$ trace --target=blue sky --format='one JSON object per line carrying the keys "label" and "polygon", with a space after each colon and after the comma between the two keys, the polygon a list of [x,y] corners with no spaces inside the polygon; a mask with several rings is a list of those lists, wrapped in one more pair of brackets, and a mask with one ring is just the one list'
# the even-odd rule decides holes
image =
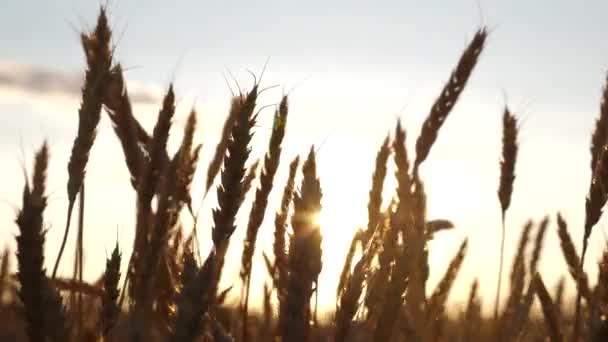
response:
{"label": "blue sky", "polygon": [[[259,72],[267,59],[271,58],[263,83],[282,86],[263,95],[261,104],[275,104],[283,91],[291,91],[291,111],[283,165],[295,155],[305,153],[311,144],[322,145],[319,154],[321,181],[325,191],[323,216],[326,256],[321,301],[330,307],[336,283],[334,275],[341,265],[351,232],[365,221],[365,204],[375,150],[399,117],[405,122],[411,151],[422,121],[469,39],[480,25],[488,25],[491,31],[487,46],[465,92],[444,127],[427,163],[422,171],[429,194],[429,216],[452,219],[458,227],[431,243],[431,290],[464,236],[470,238],[469,253],[452,299],[462,299],[473,276],[480,276],[483,293],[489,296],[494,292],[501,216],[496,196],[502,108],[507,104],[521,117],[521,150],[512,208],[508,217],[507,257],[513,252],[521,225],[529,218],[539,220],[548,213],[552,218],[541,269],[550,283],[566,271],[555,234],[555,213],[562,210],[577,241],[581,235],[584,200],[589,181],[589,142],[593,123],[599,111],[599,97],[608,69],[607,2],[537,1],[377,1],[308,1],[304,3],[277,1],[234,2],[137,0],[109,2],[109,12],[117,43],[116,57],[126,69],[131,89],[157,95],[174,81],[180,99],[178,125],[194,104],[202,117],[199,140],[204,143],[203,170],[219,133],[230,94],[223,77],[229,68],[243,87],[252,84],[247,69]],[[98,6],[96,1],[65,0],[49,2],[27,0],[4,5],[0,16],[0,114],[0,156],[7,175],[0,180],[0,198],[12,204],[18,203],[24,154],[29,166],[33,149],[47,136],[53,149],[50,176],[52,195],[47,217],[50,224],[47,247],[49,258],[53,260],[64,223],[66,162],[76,128],[78,99],[73,92],[37,91],[31,82],[1,82],[38,71],[72,84],[81,75],[84,61],[78,40],[78,31],[92,27]],[[124,248],[130,248],[133,200],[120,150],[107,119],[103,120],[89,168],[87,254],[89,280],[96,277],[118,231]],[[253,155],[261,156],[270,130],[271,110],[261,113]],[[0,239],[10,244],[14,233],[12,206],[0,206]],[[156,105],[151,101],[136,105],[138,116],[149,128],[154,123]],[[591,238],[592,256],[586,266],[591,273],[602,241],[603,219]],[[238,255],[243,232],[236,232],[233,255]],[[267,247],[272,233],[269,227],[260,235]],[[202,207],[208,211],[215,204],[211,198]],[[265,271],[259,266],[257,280],[262,281]],[[279,186],[286,175],[278,174]]]}

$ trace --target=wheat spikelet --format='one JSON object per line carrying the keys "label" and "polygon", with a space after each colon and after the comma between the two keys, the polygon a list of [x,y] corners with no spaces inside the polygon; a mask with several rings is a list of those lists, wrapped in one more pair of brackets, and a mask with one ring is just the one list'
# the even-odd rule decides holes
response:
{"label": "wheat spikelet", "polygon": [[46,189],[46,174],[48,166],[48,148],[45,142],[35,156],[34,168],[31,185],[28,179],[23,189],[22,206],[15,221],[19,229],[19,234],[16,238],[17,242],[17,252],[18,270],[17,277],[21,286],[18,293],[19,297],[24,305],[25,311],[26,331],[30,341],[45,341],[46,337],[54,341],[60,341],[62,337],[67,339],[69,328],[68,323],[60,297],[45,275],[44,262],[44,253],[45,231],[43,227],[43,214],[47,204]]}
{"label": "wheat spikelet", "polygon": [[478,296],[479,281],[476,279],[472,282],[467,303],[466,309],[464,313],[464,318],[461,341],[474,341],[478,331],[478,325],[481,320],[481,306],[480,299]]}
{"label": "wheat spikelet", "polygon": [[106,268],[103,280],[103,295],[101,300],[102,304],[100,318],[101,316],[101,329],[103,337],[107,340],[110,335],[110,332],[117,322],[120,311],[120,307],[118,306],[120,271],[121,255],[117,243],[110,257],[106,262]]}
{"label": "wheat spikelet", "polygon": [[[151,224],[152,210],[151,205],[152,199],[157,189],[161,173],[166,166],[162,157],[166,152],[166,147],[173,116],[175,112],[175,95],[171,84],[166,94],[155,125],[151,142],[149,147],[150,155],[150,162],[146,165],[146,169],[142,170],[141,181],[138,188],[137,195],[137,218],[135,236],[135,241],[129,273],[132,282],[132,286],[130,292],[132,296],[144,296],[143,288],[145,284],[140,270],[146,269],[146,264],[152,266],[147,258],[149,240],[151,231]],[[143,298],[140,298],[135,301],[143,305]]]}
{"label": "wheat spikelet", "polygon": [[604,146],[608,141],[608,79],[607,77],[602,93],[600,108],[600,114],[595,123],[595,128],[592,135],[590,151],[591,153],[591,172],[593,173],[601,156]]}
{"label": "wheat spikelet", "polygon": [[444,87],[438,99],[436,100],[422,126],[421,132],[416,142],[416,158],[414,162],[414,174],[417,174],[419,165],[426,159],[438,135],[439,130],[457,101],[467,82],[477,62],[479,56],[484,47],[485,41],[487,36],[487,32],[485,28],[481,28],[476,33],[474,37],[463,53],[455,69],[452,73],[448,82]]}
{"label": "wheat spikelet", "polygon": [[561,331],[561,325],[559,320],[558,311],[539,274],[535,274],[533,282],[534,280],[536,282],[535,287],[536,293],[540,301],[547,328],[550,338],[552,342],[563,342],[563,335]]}
{"label": "wheat spikelet", "polygon": [[9,286],[9,277],[10,261],[11,263],[10,256],[10,252],[8,246],[4,250],[2,257],[2,261],[0,267],[0,305],[4,305],[4,298],[6,290]]}
{"label": "wheat spikelet", "polygon": [[340,293],[344,290],[344,287],[351,275],[352,262],[358,245],[359,245],[362,239],[364,234],[363,230],[359,229],[353,236],[350,243],[339,279],[336,295],[338,297],[340,297]]}
{"label": "wheat spikelet", "polygon": [[[106,91],[103,102],[113,125],[114,131],[121,144],[126,164],[131,176],[131,183],[134,189],[137,190],[141,175],[142,164],[146,161],[141,145],[147,145],[150,138],[133,115],[131,103],[123,76],[122,65],[117,65],[111,71]],[[143,132],[147,139],[140,139],[138,131]]]}
{"label": "wheat spikelet", "polygon": [[205,194],[208,192],[212,185],[215,178],[219,172],[226,154],[233,127],[237,119],[239,112],[241,112],[242,108],[245,103],[245,98],[241,95],[232,98],[230,110],[223,127],[220,140],[216,146],[215,152],[208,167],[205,189]]}
{"label": "wheat spikelet", "polygon": [[[359,299],[363,291],[364,281],[370,265],[375,253],[373,241],[369,241],[365,249],[363,249],[361,257],[355,265],[351,275],[344,282],[344,289],[338,292],[338,297],[335,317],[334,342],[347,341],[351,330],[352,321],[359,307]],[[370,239],[374,238],[373,235]]]}
{"label": "wheat spikelet", "polygon": [[[257,83],[242,101],[241,105],[231,108],[236,111],[235,121],[230,130],[230,137],[226,148],[227,154],[224,160],[224,167],[221,173],[221,183],[217,188],[218,208],[213,210],[212,214],[214,223],[212,230],[212,239],[217,254],[215,260],[217,264],[214,269],[217,274],[212,280],[215,282],[219,282],[224,262],[224,258],[228,248],[230,238],[235,229],[235,218],[243,200],[243,182],[245,175],[245,165],[250,153],[249,143],[252,137],[252,129],[255,124],[257,116],[254,112],[258,94],[258,88]],[[213,284],[213,291],[217,291],[217,283]]]}
{"label": "wheat spikelet", "polygon": [[[240,276],[243,282],[245,289],[245,295],[243,299],[243,329],[247,329],[247,317],[252,264],[251,262],[254,254],[258,231],[263,221],[270,193],[272,189],[274,177],[279,166],[282,142],[285,135],[288,110],[288,102],[287,97],[283,97],[278,109],[275,113],[273,124],[273,128],[270,139],[268,150],[265,154],[263,168],[260,177],[260,185],[256,190],[255,196],[249,216],[241,263],[241,269]],[[247,334],[244,330],[243,335],[247,341]]]}
{"label": "wheat spikelet", "polygon": [[506,213],[510,205],[513,189],[513,185],[515,178],[515,168],[518,152],[518,135],[517,120],[507,107],[504,108],[503,121],[502,152],[500,163],[500,178],[498,192],[498,196],[501,207],[501,233],[500,254],[498,274],[497,290],[495,300],[495,308],[494,313],[495,319],[497,319],[500,302],[504,256],[504,248],[506,233],[505,221]]}
{"label": "wheat spikelet", "polygon": [[83,183],[90,152],[96,136],[96,131],[101,115],[102,101],[105,94],[105,88],[109,75],[112,58],[110,46],[111,33],[104,8],[101,7],[95,30],[89,34],[81,34],[81,40],[87,63],[84,85],[82,89],[82,99],[80,108],[78,112],[79,117],[78,132],[73,144],[72,150],[68,164],[68,181],[67,188],[68,200],[67,221],[62,242],[55,263],[51,278],[55,278],[69,233],[70,219],[76,196]]}
{"label": "wheat spikelet", "polygon": [[285,239],[287,230],[287,221],[290,207],[293,197],[295,185],[295,178],[299,163],[299,157],[297,156],[292,161],[289,166],[288,178],[284,188],[279,209],[275,215],[275,226],[273,247],[274,257],[273,273],[271,275],[277,288],[277,294],[280,300],[284,297],[285,284],[287,277],[287,266],[286,243]]}
{"label": "wheat spikelet", "polygon": [[293,233],[290,240],[288,258],[287,262],[289,274],[286,284],[286,300],[281,304],[280,315],[280,328],[283,341],[305,341],[309,338],[310,306],[310,300],[322,266],[321,261],[321,239],[320,228],[315,219],[321,209],[321,200],[322,194],[319,180],[317,174],[314,150],[312,147],[302,169],[303,179],[299,192],[294,196],[294,211],[291,222]]}
{"label": "wheat spikelet", "polygon": [[558,236],[560,240],[560,246],[565,260],[568,266],[569,272],[576,283],[578,290],[587,301],[591,301],[591,291],[588,283],[588,279],[586,273],[582,269],[580,265],[580,260],[572,239],[568,231],[567,225],[561,214],[557,213],[558,232]]}
{"label": "wheat spikelet", "polygon": [[588,340],[594,342],[605,341],[608,337],[608,323],[606,320],[608,313],[608,250],[604,250],[603,254],[598,266],[598,279],[597,284],[594,290],[593,297],[591,304],[590,312],[587,324],[588,330]]}
{"label": "wheat spikelet", "polygon": [[455,280],[465,258],[468,244],[468,240],[466,238],[460,246],[459,250],[450,263],[443,277],[438,284],[428,301],[427,310],[427,321],[431,322],[437,319],[441,315],[443,314],[446,301]]}
{"label": "wheat spikelet", "polygon": [[194,272],[192,272],[196,267],[193,256],[189,257],[185,274],[182,274],[183,288],[177,303],[175,323],[173,328],[170,332],[168,340],[175,342],[184,342],[195,341],[197,337],[201,334],[202,326],[201,321],[207,312],[215,294],[212,290],[214,282],[213,278],[217,272],[214,269],[216,264],[214,252],[210,253],[202,267]]}
{"label": "wheat spikelet", "polygon": [[366,245],[370,237],[380,223],[381,216],[382,194],[385,179],[387,171],[387,162],[391,152],[390,145],[390,140],[388,135],[383,142],[376,156],[375,167],[372,177],[372,186],[369,192],[368,211],[368,224],[366,233],[363,240],[363,245]]}
{"label": "wheat spikelet", "polygon": [[538,265],[539,263],[544,241],[544,237],[546,233],[549,223],[549,217],[545,216],[541,222],[540,222],[538,230],[535,237],[534,246],[530,262],[529,270],[530,268],[530,274],[533,275],[537,273]]}

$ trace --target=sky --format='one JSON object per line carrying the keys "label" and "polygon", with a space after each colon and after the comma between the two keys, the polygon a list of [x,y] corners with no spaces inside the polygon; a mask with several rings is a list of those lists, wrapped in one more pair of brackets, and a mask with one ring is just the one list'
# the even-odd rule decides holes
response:
{"label": "sky", "polygon": [[[410,155],[422,122],[469,40],[482,24],[491,29],[487,45],[465,91],[442,128],[437,141],[421,172],[428,193],[428,218],[451,219],[457,227],[436,237],[430,244],[430,293],[463,239],[469,238],[469,251],[450,300],[462,302],[473,278],[479,277],[486,310],[491,310],[499,255],[500,211],[497,195],[502,114],[506,104],[520,119],[520,150],[512,204],[507,216],[506,266],[508,270],[522,225],[529,219],[539,221],[547,214],[552,218],[540,267],[543,276],[550,285],[566,272],[556,233],[555,214],[562,212],[577,243],[582,237],[584,202],[590,179],[589,142],[608,68],[606,1],[575,2],[562,0],[516,1],[463,0],[445,1],[315,1],[300,2],[272,1],[240,2],[124,0],[108,2],[117,60],[124,66],[137,117],[151,130],[163,91],[174,82],[178,96],[178,113],[170,146],[177,144],[185,116],[195,106],[201,125],[196,140],[204,144],[200,170],[193,188],[196,206],[200,203],[204,172],[224,120],[231,93],[224,79],[232,74],[244,90],[253,83],[249,71],[259,74],[268,60],[263,85],[279,86],[262,94],[259,105],[275,105],[283,93],[289,93],[291,106],[280,172],[262,230],[254,264],[253,295],[258,299],[266,274],[261,263],[261,251],[271,251],[272,229],[270,224],[289,161],[315,145],[324,197],[321,217],[324,256],[319,297],[321,308],[333,309],[337,279],[352,233],[366,222],[366,205],[375,153],[387,133],[393,130],[398,118],[405,124]],[[0,157],[4,175],[0,180],[0,242],[14,249],[15,213],[23,184],[22,165],[31,166],[32,154],[45,138],[51,146],[46,266],[51,269],[65,224],[67,161],[77,125],[78,94],[85,61],[78,41],[79,32],[93,27],[99,5],[97,1],[60,0],[49,2],[27,0],[5,4],[0,14]],[[85,244],[85,279],[95,280],[117,239],[127,255],[132,243],[135,199],[118,144],[107,118],[103,117],[88,168]],[[240,251],[245,227],[240,224],[233,238],[223,284],[240,286],[237,278]],[[262,157],[270,133],[272,108],[262,110],[254,138],[253,157]],[[603,243],[604,220],[600,221],[591,238],[587,270],[593,275]],[[204,252],[209,250],[211,209],[217,203],[212,195],[201,204],[205,225],[200,234]],[[74,234],[68,245],[62,273],[71,274]],[[241,215],[246,215],[251,202],[245,202]],[[387,188],[395,184],[389,175]]]}

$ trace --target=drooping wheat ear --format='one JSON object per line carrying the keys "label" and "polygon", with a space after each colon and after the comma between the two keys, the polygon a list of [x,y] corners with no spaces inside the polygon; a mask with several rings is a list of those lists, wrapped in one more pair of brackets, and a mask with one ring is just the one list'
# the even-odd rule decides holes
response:
{"label": "drooping wheat ear", "polygon": [[419,166],[427,157],[438,135],[439,130],[457,101],[467,82],[478,60],[478,58],[483,49],[487,35],[487,30],[483,27],[476,32],[476,34],[463,53],[455,69],[452,73],[448,82],[444,87],[440,95],[436,100],[422,126],[421,132],[416,142],[416,158],[414,162],[413,173],[417,175]]}
{"label": "drooping wheat ear", "polygon": [[222,130],[220,140],[216,146],[215,152],[211,161],[208,167],[205,188],[205,194],[208,192],[212,185],[215,178],[219,172],[227,152],[227,148],[231,137],[231,132],[239,114],[242,110],[242,108],[245,103],[245,97],[241,95],[232,98],[231,106]]}
{"label": "drooping wheat ear", "polygon": [[287,264],[286,245],[287,221],[293,197],[295,185],[295,178],[299,163],[299,156],[296,156],[289,165],[288,179],[284,188],[279,209],[275,215],[275,225],[273,249],[274,255],[274,264],[272,268],[274,274],[271,275],[277,288],[277,296],[281,302],[284,294],[287,277]]}
{"label": "drooping wheat ear", "polygon": [[590,151],[591,153],[591,173],[595,171],[597,164],[600,159],[605,144],[608,143],[608,76],[602,92],[602,96],[600,106],[600,114],[595,123],[595,129],[592,135]]}
{"label": "drooping wheat ear", "polygon": [[372,186],[369,192],[369,199],[367,208],[368,210],[368,224],[365,236],[362,242],[362,245],[366,245],[369,239],[380,223],[381,217],[382,194],[387,171],[387,162],[391,152],[390,145],[390,139],[387,135],[376,156],[375,167],[372,177]]}
{"label": "drooping wheat ear", "polygon": [[[274,177],[278,169],[279,165],[282,147],[282,143],[286,130],[286,124],[288,113],[288,98],[284,96],[275,114],[273,122],[273,126],[268,149],[264,157],[263,169],[260,175],[260,185],[256,190],[255,196],[249,216],[241,263],[241,269],[240,276],[243,282],[245,289],[245,295],[243,299],[243,329],[247,329],[248,306],[252,266],[252,260],[255,250],[256,241],[259,229],[263,221],[270,193],[273,187]],[[243,334],[245,342],[247,341],[247,334],[244,330]]]}
{"label": "drooping wheat ear", "polygon": [[17,277],[20,284],[18,294],[24,306],[25,313],[26,331],[30,341],[41,342],[48,338],[54,341],[63,336],[67,338],[69,329],[61,299],[58,294],[45,275],[44,262],[44,253],[45,231],[43,227],[43,214],[47,204],[46,189],[46,177],[49,159],[48,148],[45,141],[35,157],[33,174],[31,184],[27,178],[22,197],[22,207],[19,211],[15,222],[19,229],[19,234],[16,238],[18,269]]}
{"label": "drooping wheat ear", "polygon": [[466,238],[462,243],[457,253],[450,263],[443,277],[438,284],[428,301],[427,308],[427,322],[432,322],[438,319],[444,312],[446,302],[454,282],[465,258],[468,244],[468,240]]}
{"label": "drooping wheat ear", "polygon": [[[141,170],[141,181],[138,188],[137,195],[137,217],[134,246],[129,267],[129,271],[127,275],[131,281],[130,294],[135,300],[135,296],[145,296],[143,289],[148,279],[142,279],[143,274],[141,270],[146,270],[147,266],[153,266],[148,264],[150,260],[146,260],[147,256],[152,225],[151,219],[153,215],[151,205],[152,199],[158,187],[162,172],[167,166],[163,157],[166,152],[166,146],[172,121],[175,111],[175,95],[171,84],[163,100],[162,107],[159,112],[157,121],[154,128],[152,139],[149,146],[150,156],[150,161],[146,164],[146,168]],[[144,305],[143,298],[137,298],[136,300],[140,305]]]}
{"label": "drooping wheat ear", "polygon": [[479,283],[477,278],[472,282],[467,303],[466,309],[464,313],[464,320],[463,324],[464,326],[462,330],[463,333],[461,341],[474,341],[477,336],[477,332],[479,329],[478,325],[481,320],[481,304],[480,299],[478,296],[478,291]]}
{"label": "drooping wheat ear", "polygon": [[142,163],[147,162],[142,147],[149,143],[148,139],[143,140],[138,137],[138,130],[142,131],[147,135],[133,114],[130,100],[124,79],[121,65],[119,64],[112,69],[103,102],[113,125],[114,131],[121,144],[127,167],[130,173],[132,186],[136,191],[142,174]]}
{"label": "drooping wheat ear", "polygon": [[299,192],[294,197],[294,211],[291,222],[293,233],[290,240],[288,259],[287,263],[289,272],[286,287],[286,300],[281,304],[280,315],[280,330],[283,341],[308,341],[310,326],[310,300],[315,289],[322,266],[321,259],[322,252],[321,247],[322,238],[317,218],[320,212],[322,195],[320,183],[317,173],[314,148],[311,148],[307,158],[302,168],[303,178]]}
{"label": "drooping wheat ear", "polygon": [[120,308],[118,305],[119,289],[121,254],[119,250],[118,244],[117,242],[110,257],[106,262],[106,268],[103,280],[103,295],[101,299],[102,304],[101,313],[101,328],[104,339],[108,339],[111,331],[118,319],[120,312]]}
{"label": "drooping wheat ear", "polygon": [[515,168],[518,152],[518,135],[517,120],[507,107],[504,108],[503,121],[502,153],[500,163],[500,179],[498,191],[498,196],[501,207],[501,236],[497,288],[495,300],[494,316],[497,320],[499,310],[504,262],[504,247],[506,235],[506,229],[505,224],[506,212],[510,206],[513,189],[513,185],[515,178]]}
{"label": "drooping wheat ear", "polygon": [[543,313],[548,333],[551,341],[554,342],[560,342],[564,341],[562,332],[557,309],[539,274],[536,274],[532,280],[536,283],[535,286],[536,294],[539,299]]}
{"label": "drooping wheat ear", "polygon": [[[203,318],[208,311],[211,303],[214,299],[215,293],[211,291],[214,282],[213,278],[217,272],[214,269],[216,264],[214,251],[212,251],[200,269],[196,267],[193,257],[190,257],[185,269],[187,273],[182,275],[182,281],[186,281],[183,286],[180,296],[177,302],[176,315],[174,328],[170,330],[169,341],[178,342],[186,342],[195,341],[197,337],[201,334]],[[195,268],[196,272],[192,272]]]}
{"label": "drooping wheat ear", "polygon": [[[215,270],[217,274],[213,279],[214,283],[220,281],[224,260],[229,244],[229,239],[236,228],[235,219],[238,211],[243,201],[243,182],[246,170],[245,166],[251,150],[249,145],[253,134],[252,130],[256,122],[257,117],[254,113],[258,92],[257,83],[246,96],[231,109],[236,111],[235,119],[230,128],[230,135],[226,148],[227,154],[223,160],[224,166],[220,174],[221,182],[217,188],[218,209],[213,209],[212,213],[214,224],[212,231],[212,240],[217,253]],[[212,290],[217,292],[217,283],[215,283]]]}
{"label": "drooping wheat ear", "polygon": [[530,275],[532,276],[537,273],[538,265],[539,263],[544,241],[544,237],[546,233],[549,223],[549,216],[545,216],[540,223],[535,237],[534,246],[530,262]]}
{"label": "drooping wheat ear", "polygon": [[558,232],[558,236],[560,240],[560,246],[570,274],[575,282],[578,290],[587,301],[591,302],[591,291],[589,286],[587,274],[584,271],[580,266],[580,260],[574,244],[567,227],[567,223],[559,213],[557,214]]}
{"label": "drooping wheat ear", "polygon": [[105,88],[109,77],[112,60],[112,54],[110,46],[111,32],[109,28],[105,9],[101,7],[95,30],[89,34],[81,34],[81,41],[86,57],[87,64],[80,108],[78,113],[79,117],[78,132],[73,144],[71,155],[68,164],[68,182],[67,186],[68,200],[67,221],[62,242],[51,277],[55,278],[57,271],[65,246],[69,232],[71,214],[77,194],[83,183],[90,152],[96,136],[96,131],[101,115],[102,102],[106,92]]}

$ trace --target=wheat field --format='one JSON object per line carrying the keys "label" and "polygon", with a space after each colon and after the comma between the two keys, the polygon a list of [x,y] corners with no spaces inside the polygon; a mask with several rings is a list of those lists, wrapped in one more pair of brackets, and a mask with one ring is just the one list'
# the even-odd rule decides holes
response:
{"label": "wheat field", "polygon": [[[503,220],[495,224],[502,237],[495,242],[501,257],[495,269],[495,297],[481,298],[478,280],[472,281],[464,308],[455,307],[449,297],[463,264],[467,262],[468,239],[462,240],[444,270],[432,270],[443,275],[434,287],[429,288],[429,243],[442,231],[458,229],[449,219],[429,219],[424,177],[420,171],[441,136],[440,132],[493,36],[490,30],[481,26],[466,45],[416,136],[398,119],[376,152],[365,209],[367,224],[348,237],[350,241],[337,281],[334,310],[322,314],[317,304],[324,252],[320,215],[325,181],[318,173],[318,146],[303,146],[307,153],[296,155],[283,154],[283,141],[290,134],[290,95],[283,95],[272,108],[272,125],[263,157],[255,159],[251,152],[260,112],[265,108],[257,98],[268,89],[261,75],[253,75],[253,87],[235,90],[217,142],[201,144],[194,139],[200,124],[196,109],[192,109],[185,122],[179,144],[175,150],[168,143],[174,125],[179,96],[170,84],[160,101],[154,130],[148,131],[134,113],[123,67],[114,55],[115,40],[105,8],[101,6],[94,28],[79,35],[85,63],[77,126],[67,168],[65,226],[51,228],[62,232],[59,250],[45,249],[48,226],[45,214],[49,200],[47,170],[54,151],[46,142],[36,149],[34,159],[24,166],[23,190],[14,219],[16,250],[4,249],[0,271],[0,335],[2,341],[294,341],[608,341],[608,246],[598,265],[596,280],[584,268],[590,236],[600,221],[608,196],[608,85],[604,87],[600,108],[590,142],[591,172],[586,200],[583,241],[573,241],[566,218],[560,213],[548,213],[538,222],[528,221],[521,229],[513,260],[505,260],[505,236],[513,192],[517,191],[516,170],[521,139],[520,116],[506,104],[502,116],[502,149],[496,165],[500,175],[494,194]],[[85,197],[87,169],[99,129],[105,115],[123,152],[113,162],[125,164],[130,176],[124,183],[135,195],[133,241],[118,240],[94,282],[85,280],[85,203],[95,203],[96,197]],[[546,286],[540,262],[547,232],[557,230],[560,248],[568,268],[561,271],[565,276],[554,288]],[[228,251],[241,241],[233,239],[236,230],[243,232],[244,237],[237,281],[225,288],[222,281]],[[263,252],[263,263],[254,257],[261,230],[272,231],[272,248]],[[73,273],[67,277],[58,272],[68,253],[66,240],[75,239]],[[198,208],[193,193],[218,200],[212,208]],[[203,170],[202,189],[192,190],[197,170]],[[265,278],[260,284],[252,274],[253,267],[265,270]],[[252,288],[263,288],[261,303],[253,303]],[[207,163],[199,163],[204,148],[213,156]],[[275,181],[278,171],[287,173],[286,183]],[[406,145],[407,136],[416,138],[413,150]],[[574,284],[575,292],[565,292],[566,282]],[[211,226],[199,219],[200,215],[209,215]],[[272,193],[280,197],[278,204],[268,200]],[[202,237],[212,247],[203,249]],[[46,259],[54,267],[45,269]]]}

